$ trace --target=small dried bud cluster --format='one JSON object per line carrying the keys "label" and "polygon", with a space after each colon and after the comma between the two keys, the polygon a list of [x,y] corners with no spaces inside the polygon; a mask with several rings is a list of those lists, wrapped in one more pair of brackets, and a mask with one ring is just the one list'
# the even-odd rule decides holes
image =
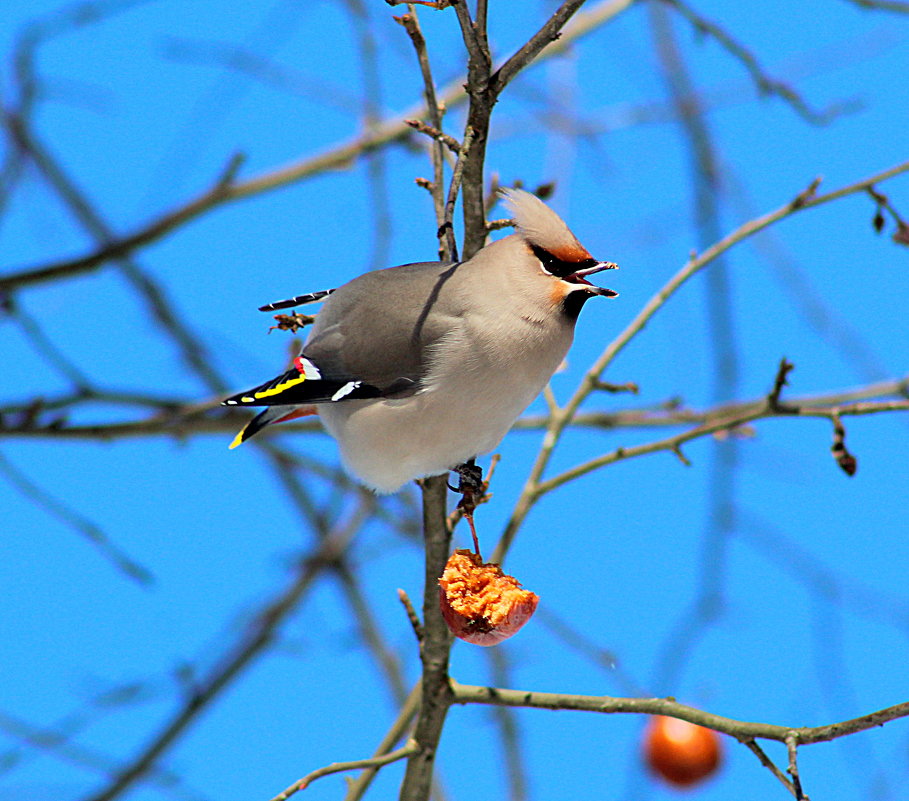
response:
{"label": "small dried bud cluster", "polygon": [[876,190],[874,186],[869,186],[866,190],[876,202],[875,212],[871,222],[876,233],[881,233],[886,227],[885,211],[892,217],[896,229],[891,238],[897,244],[909,246],[909,224],[901,216],[890,201],[888,197]]}
{"label": "small dried bud cluster", "polygon": [[856,474],[857,468],[857,459],[847,448],[845,444],[846,431],[838,416],[835,416],[833,420],[834,428],[834,437],[831,449],[834,458],[841,469],[850,477]]}
{"label": "small dried bud cluster", "polygon": [[499,565],[484,562],[479,555],[469,550],[456,550],[449,559],[439,580],[441,613],[452,633],[465,641],[484,646],[494,645],[514,635],[529,619],[535,611],[538,601],[538,595],[523,589],[517,579],[503,573]]}
{"label": "small dried bud cluster", "polygon": [[274,315],[274,319],[277,324],[269,328],[268,333],[275,329],[285,331],[290,331],[295,334],[300,329],[315,322],[315,317],[311,315],[306,315],[295,311],[293,314],[282,314]]}

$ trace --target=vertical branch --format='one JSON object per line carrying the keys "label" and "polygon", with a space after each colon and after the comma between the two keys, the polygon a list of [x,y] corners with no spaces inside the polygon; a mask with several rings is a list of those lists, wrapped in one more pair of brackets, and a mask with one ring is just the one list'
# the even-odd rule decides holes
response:
{"label": "vertical branch", "polygon": [[452,639],[439,610],[438,579],[449,556],[450,536],[446,523],[447,478],[443,475],[424,479],[422,488],[424,537],[426,553],[423,610],[423,638],[421,643],[422,681],[422,701],[414,737],[420,748],[418,752],[409,758],[399,798],[403,801],[427,801],[431,790],[435,757],[448,709],[453,699],[448,676],[449,655]]}
{"label": "vertical branch", "polygon": [[[458,256],[453,224],[454,210],[458,193],[461,188],[465,166],[471,162],[468,156],[474,141],[474,133],[472,128],[468,127],[465,133],[464,139],[458,155],[458,159],[454,169],[445,206],[444,219],[440,233],[444,232],[447,253],[452,260],[457,260]],[[485,213],[482,219],[485,221]]]}
{"label": "vertical branch", "polygon": [[484,29],[480,30],[471,18],[465,2],[458,2],[455,8],[468,56],[468,78],[466,87],[470,99],[465,131],[472,131],[472,138],[470,158],[464,163],[462,200],[464,225],[463,258],[468,259],[484,246],[487,234],[485,215],[484,180],[485,155],[491,114],[495,99],[490,91],[491,58]]}
{"label": "vertical branch", "polygon": [[[422,667],[420,710],[414,733],[419,749],[409,760],[400,792],[401,801],[427,801],[432,788],[435,757],[448,709],[453,701],[447,671],[452,638],[439,612],[438,580],[449,557],[450,539],[446,516],[447,476],[436,476],[424,480],[422,487],[425,564],[423,612],[424,629],[420,647]],[[467,125],[440,221],[439,233],[443,255],[455,260],[457,251],[452,219],[456,199],[462,184],[465,192],[465,232],[464,257],[468,258],[483,246],[486,236],[485,211],[483,203],[483,163],[491,103],[483,104],[491,64],[485,34],[485,9],[483,13],[484,27],[478,32],[471,19],[465,3],[460,2],[455,7],[469,56],[468,89],[471,99]],[[424,41],[416,22],[415,7],[410,3],[410,13],[400,20],[410,35],[420,60],[430,121],[437,130],[441,130],[441,115],[436,99]],[[436,208],[439,215],[442,186],[442,144],[437,140],[433,148]],[[478,115],[476,109],[479,104],[486,111]],[[470,122],[473,118],[480,120],[476,127]]]}
{"label": "vertical branch", "polygon": [[[487,1],[478,0],[476,22],[471,17],[466,2],[457,2],[454,6],[468,57],[467,89],[469,105],[463,140],[449,190],[442,227],[451,257],[455,251],[452,216],[459,189],[462,193],[464,232],[462,257],[468,259],[483,247],[487,237],[484,177],[485,154],[492,110],[499,95],[509,81],[538,55],[545,45],[557,38],[561,29],[584,0],[566,0],[540,30],[501,69],[493,86],[492,61],[486,34]],[[422,679],[422,702],[414,736],[420,751],[410,757],[400,795],[401,801],[426,801],[431,791],[435,754],[452,696],[448,673],[451,636],[439,612],[437,583],[449,555],[450,537],[446,524],[446,476],[423,480],[424,537],[426,549],[424,599],[424,636],[421,643]],[[410,13],[400,20],[408,30],[420,58],[430,116],[438,111],[427,60],[424,67],[425,45],[415,23],[415,6],[410,3]],[[431,119],[436,130],[440,130],[441,116]],[[438,143],[434,152],[442,159]],[[436,172],[436,187],[441,183]]]}
{"label": "vertical branch", "polygon": [[[408,14],[395,18],[406,30],[414,46],[423,79],[427,115],[430,123],[436,131],[442,131],[442,112],[437,97],[425,40],[419,22],[415,5],[410,2]],[[441,231],[445,218],[444,173],[444,145],[440,139],[433,138],[430,150],[432,156],[433,172],[432,193],[436,217],[437,227]],[[440,235],[440,260],[449,261],[454,258],[449,242]]]}
{"label": "vertical branch", "polygon": [[468,55],[468,78],[466,87],[469,98],[469,106],[466,127],[472,130],[475,138],[472,155],[465,167],[463,195],[464,232],[463,255],[467,259],[484,246],[486,237],[484,193],[484,173],[485,155],[492,109],[504,88],[521,70],[534,61],[545,47],[559,38],[565,25],[585,0],[565,0],[537,32],[493,74],[492,59],[486,34],[487,4],[484,0],[478,0],[476,21],[472,20],[465,2],[459,2],[454,6]]}

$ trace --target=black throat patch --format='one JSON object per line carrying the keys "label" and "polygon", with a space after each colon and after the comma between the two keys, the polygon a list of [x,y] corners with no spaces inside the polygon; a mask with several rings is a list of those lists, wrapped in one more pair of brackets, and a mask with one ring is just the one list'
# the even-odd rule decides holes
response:
{"label": "black throat patch", "polygon": [[593,297],[593,293],[581,288],[568,293],[562,300],[561,305],[562,310],[566,317],[573,321],[577,319],[586,301]]}

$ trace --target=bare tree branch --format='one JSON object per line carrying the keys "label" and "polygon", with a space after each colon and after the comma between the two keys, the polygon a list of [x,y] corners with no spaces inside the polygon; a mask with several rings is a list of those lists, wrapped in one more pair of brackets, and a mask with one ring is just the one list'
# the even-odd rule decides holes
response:
{"label": "bare tree branch", "polygon": [[300,790],[304,790],[314,781],[325,776],[341,772],[370,768],[376,769],[403,759],[408,758],[418,751],[419,747],[415,741],[410,740],[406,745],[396,750],[380,756],[346,762],[338,762],[316,770],[301,779],[271,799],[271,801],[285,801]]}
{"label": "bare tree branch", "polygon": [[[146,304],[150,314],[178,347],[184,360],[212,391],[222,392],[226,390],[217,371],[213,369],[199,341],[175,311],[162,288],[132,260],[121,254],[116,258],[121,271]],[[10,132],[40,171],[48,183],[72,211],[79,223],[103,248],[116,240],[113,231],[66,172],[60,163],[29,129],[25,117],[9,117]],[[0,277],[0,298],[7,289]]]}
{"label": "bare tree branch", "polygon": [[792,783],[778,767],[773,762],[760,746],[755,742],[753,738],[745,738],[740,741],[757,756],[762,765],[770,770],[772,773],[795,798],[796,790]]}
{"label": "bare tree branch", "polygon": [[[700,254],[693,255],[683,267],[650,299],[627,327],[609,344],[587,372],[573,395],[558,414],[552,415],[543,443],[493,556],[494,561],[501,561],[523,521],[537,499],[543,474],[564,429],[597,384],[606,369],[630,341],[642,330],[657,311],[693,276],[731,248],[771,225],[800,211],[816,207],[865,190],[870,186],[909,171],[909,162],[904,162],[879,173],[823,195],[814,194],[820,180],[815,180],[792,200],[777,209],[745,223]],[[664,440],[658,450],[678,448],[685,441]],[[605,459],[624,458],[619,451]]]}
{"label": "bare tree branch", "polygon": [[[50,754],[58,760],[75,765],[82,769],[110,776],[115,775],[119,768],[118,760],[97,750],[74,742],[74,728],[72,724],[55,727],[37,726],[0,710],[0,731],[32,749]],[[182,801],[200,801],[205,797],[183,786],[180,777],[171,771],[153,770],[148,774],[148,780],[157,790]],[[4,761],[9,761],[10,754],[8,750],[3,756]]]}
{"label": "bare tree branch", "polygon": [[[91,390],[88,394],[76,393],[49,399],[15,402],[0,408],[0,437],[113,441],[118,439],[165,435],[180,439],[199,434],[233,432],[249,421],[247,412],[224,408],[217,399],[194,404],[174,398]],[[687,408],[674,399],[649,407],[610,411],[579,412],[570,421],[569,426],[607,430],[664,428],[690,424],[701,425],[750,413],[764,404],[766,399],[758,398],[746,401],[736,401],[701,410]],[[816,395],[795,397],[789,405],[806,408],[833,408],[861,400],[889,397],[909,398],[909,375],[860,387],[832,391]],[[131,422],[66,425],[61,413],[70,408],[93,402],[152,408],[155,413],[148,418]],[[308,419],[284,423],[278,431],[266,431],[263,437],[293,433],[319,434],[324,430],[317,420]],[[551,414],[522,416],[515,424],[514,430],[533,431],[548,428],[553,421]],[[48,412],[54,412],[49,419],[41,419]],[[889,410],[881,406],[878,411]]]}
{"label": "bare tree branch", "polygon": [[540,29],[513,55],[497,70],[490,77],[490,89],[494,97],[501,93],[520,71],[536,60],[545,47],[560,38],[564,27],[575,13],[583,4],[586,0],[565,0]]}
{"label": "bare tree branch", "polygon": [[741,740],[754,739],[774,740],[785,744],[788,740],[800,746],[824,742],[884,725],[888,722],[909,716],[909,701],[852,719],[816,727],[792,727],[770,724],[745,722],[717,715],[664,698],[621,698],[606,696],[590,696],[505,689],[492,687],[463,685],[451,679],[451,690],[454,704],[478,703],[542,709],[587,711],[609,714],[649,714],[673,717],[729,735]]}
{"label": "bare tree branch", "polygon": [[675,436],[638,446],[620,448],[570,469],[538,484],[535,495],[539,497],[573,479],[609,464],[647,454],[664,451],[678,454],[682,446],[688,442],[706,435],[722,432],[734,432],[738,427],[762,418],[781,416],[823,417],[833,420],[842,415],[862,415],[886,412],[909,411],[909,399],[883,402],[865,402],[841,406],[819,407],[812,406],[800,407],[788,404],[774,410],[769,402],[751,412],[724,419],[720,418]]}
{"label": "bare tree branch", "polygon": [[[282,188],[331,170],[344,169],[361,156],[396,141],[407,140],[411,128],[402,120],[420,116],[426,106],[421,103],[375,124],[371,129],[315,155],[275,168],[243,181],[227,180],[220,174],[210,187],[192,199],[122,237],[113,237],[86,255],[45,264],[20,267],[0,276],[0,296],[13,290],[95,270],[110,260],[122,257],[161,238],[220,205],[241,200]],[[565,31],[557,44],[543,51],[539,58],[547,58],[563,52],[563,48],[586,35],[630,5],[633,0],[610,0],[602,3],[583,23]],[[437,92],[438,104],[451,108],[466,101],[463,78],[458,78]],[[18,122],[15,115],[5,121],[11,131]]]}
{"label": "bare tree branch", "polygon": [[423,638],[420,644],[420,656],[423,669],[421,683],[421,704],[413,737],[419,745],[419,750],[410,756],[400,792],[400,801],[423,801],[428,798],[432,784],[435,759],[444,723],[451,701],[448,672],[449,656],[452,638],[439,610],[438,581],[450,553],[450,536],[446,524],[447,476],[436,476],[423,480],[423,509],[425,557],[423,612]]}

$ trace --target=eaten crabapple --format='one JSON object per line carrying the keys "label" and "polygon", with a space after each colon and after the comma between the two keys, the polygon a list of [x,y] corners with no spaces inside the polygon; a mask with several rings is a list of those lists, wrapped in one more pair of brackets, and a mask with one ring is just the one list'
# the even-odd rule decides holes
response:
{"label": "eaten crabapple", "polygon": [[451,555],[439,580],[440,608],[443,618],[454,635],[468,642],[484,646],[494,645],[514,635],[535,612],[539,596],[522,588],[517,579],[503,573],[499,565],[492,563],[484,563],[479,555],[469,550],[457,550]]}

